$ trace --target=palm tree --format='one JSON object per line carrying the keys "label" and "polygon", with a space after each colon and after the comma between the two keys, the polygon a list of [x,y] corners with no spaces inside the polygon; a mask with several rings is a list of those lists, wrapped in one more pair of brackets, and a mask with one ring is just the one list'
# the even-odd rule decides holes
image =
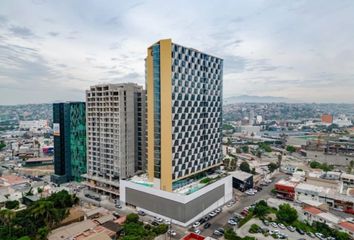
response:
{"label": "palm tree", "polygon": [[43,219],[44,223],[50,227],[48,228],[50,228],[60,221],[60,217],[56,208],[54,208],[54,204],[52,203],[54,202],[42,200],[44,201],[38,201],[38,202],[31,212],[36,219]]}
{"label": "palm tree", "polygon": [[4,210],[0,210],[0,221],[4,223],[6,225],[7,225],[10,238],[11,236],[11,225],[12,221],[15,216],[15,212],[11,211],[13,210],[6,209],[2,209]]}

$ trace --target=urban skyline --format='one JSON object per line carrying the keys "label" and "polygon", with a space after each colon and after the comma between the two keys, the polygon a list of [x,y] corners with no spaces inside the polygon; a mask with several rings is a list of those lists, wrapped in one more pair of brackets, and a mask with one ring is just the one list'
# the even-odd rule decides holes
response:
{"label": "urban skyline", "polygon": [[[87,1],[83,2],[64,2],[57,4],[45,1],[30,1],[19,4],[14,1],[2,1],[0,5],[1,44],[0,51],[2,56],[0,68],[0,104],[34,103],[72,100],[77,101],[84,100],[83,90],[94,84],[105,83],[136,82],[143,85],[144,79],[144,60],[145,46],[153,43],[156,39],[171,38],[187,46],[197,46],[201,50],[225,59],[224,82],[224,97],[239,95],[273,96],[284,97],[306,102],[353,102],[351,91],[353,87],[353,48],[349,40],[353,38],[354,20],[351,14],[354,10],[354,4],[350,1],[331,2],[315,1],[297,1],[237,2],[231,1],[221,5],[216,2],[205,4],[201,2],[188,3],[188,11],[184,7],[188,2],[182,2],[165,5],[157,2],[111,2],[99,3]],[[15,13],[26,9],[31,9],[32,15]],[[54,84],[56,91],[51,91]],[[158,11],[161,7],[166,11]],[[177,14],[170,14],[173,10]]]}

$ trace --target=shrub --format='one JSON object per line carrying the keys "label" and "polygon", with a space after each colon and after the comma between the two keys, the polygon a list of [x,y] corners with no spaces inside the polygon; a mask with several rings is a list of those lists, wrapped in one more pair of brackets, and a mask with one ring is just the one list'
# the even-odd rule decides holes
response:
{"label": "shrub", "polygon": [[12,201],[6,201],[5,203],[5,207],[8,209],[17,209],[19,206],[19,202],[16,200]]}
{"label": "shrub", "polygon": [[139,220],[139,216],[137,214],[133,213],[129,214],[128,214],[126,218],[126,222],[127,224],[132,223],[138,223]]}
{"label": "shrub", "polygon": [[258,233],[258,232],[260,228],[257,224],[252,224],[249,230],[250,233]]}

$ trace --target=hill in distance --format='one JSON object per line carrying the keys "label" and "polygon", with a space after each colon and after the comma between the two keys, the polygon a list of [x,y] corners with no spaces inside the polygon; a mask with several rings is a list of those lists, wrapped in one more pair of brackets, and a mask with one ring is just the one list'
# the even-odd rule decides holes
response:
{"label": "hill in distance", "polygon": [[241,96],[236,96],[228,97],[224,98],[224,104],[243,103],[288,103],[292,103],[296,102],[296,100],[283,97],[263,96],[259,96],[243,95],[239,95]]}

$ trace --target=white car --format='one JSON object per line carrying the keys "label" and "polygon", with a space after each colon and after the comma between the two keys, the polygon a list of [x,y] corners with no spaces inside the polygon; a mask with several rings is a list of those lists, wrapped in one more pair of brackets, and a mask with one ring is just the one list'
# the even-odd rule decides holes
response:
{"label": "white car", "polygon": [[200,222],[199,223],[198,221],[194,223],[193,226],[195,228],[196,228],[201,225]]}
{"label": "white car", "polygon": [[285,229],[285,226],[281,223],[278,224],[279,228],[284,229]]}
{"label": "white car", "polygon": [[248,195],[255,195],[255,193],[253,192],[254,191],[248,190],[244,192]]}
{"label": "white car", "polygon": [[228,224],[232,225],[233,226],[237,225],[237,222],[233,221],[235,220],[230,219],[229,221],[228,219]]}
{"label": "white car", "polygon": [[195,229],[194,232],[195,233],[199,235],[201,232],[201,230],[199,229]]}
{"label": "white car", "polygon": [[154,217],[154,221],[161,223],[163,222],[163,219],[158,217]]}
{"label": "white car", "polygon": [[167,231],[168,235],[172,236],[176,236],[177,235],[176,231],[172,230],[169,230]]}
{"label": "white car", "polygon": [[165,221],[165,224],[170,225],[171,223],[172,222],[168,219],[163,220]]}
{"label": "white car", "polygon": [[217,215],[214,211],[213,211],[209,213],[209,216],[213,217]]}
{"label": "white car", "polygon": [[274,222],[272,222],[271,225],[272,227],[277,228],[279,226]]}
{"label": "white car", "polygon": [[218,208],[214,210],[216,213],[219,213],[223,210],[220,208]]}

